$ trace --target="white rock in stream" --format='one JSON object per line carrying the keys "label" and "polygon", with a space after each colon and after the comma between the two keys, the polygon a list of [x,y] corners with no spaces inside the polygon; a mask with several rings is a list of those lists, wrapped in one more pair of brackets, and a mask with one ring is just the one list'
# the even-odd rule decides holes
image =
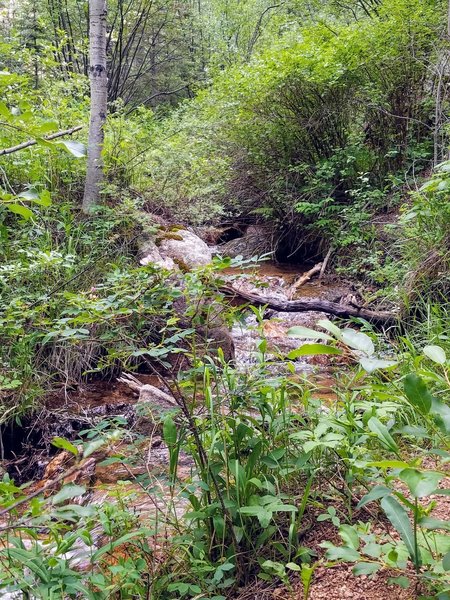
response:
{"label": "white rock in stream", "polygon": [[[173,233],[173,238],[169,235],[161,240],[158,246],[158,250],[163,257],[170,258],[178,265],[189,268],[194,268],[200,266],[204,266],[208,264],[212,261],[212,250],[202,239],[193,233],[187,230],[178,230]],[[182,239],[175,239],[178,237]]]}

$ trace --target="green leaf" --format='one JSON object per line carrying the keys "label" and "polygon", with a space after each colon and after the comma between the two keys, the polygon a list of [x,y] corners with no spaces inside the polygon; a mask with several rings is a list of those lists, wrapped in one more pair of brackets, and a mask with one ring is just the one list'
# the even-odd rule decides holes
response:
{"label": "green leaf", "polygon": [[418,409],[420,413],[425,415],[429,413],[432,405],[433,398],[422,379],[414,374],[409,374],[405,377],[404,384],[404,390],[408,400],[414,407]]}
{"label": "green leaf", "polygon": [[406,511],[394,497],[388,496],[381,500],[381,505],[387,517],[399,534],[405,544],[409,554],[416,566],[421,564],[420,552],[415,550],[414,535],[408,515]]}
{"label": "green leaf", "polygon": [[49,571],[45,567],[33,554],[32,550],[28,551],[21,548],[8,548],[7,553],[7,557],[15,558],[19,562],[23,565],[26,565],[26,568],[33,572],[42,582],[47,583],[50,581],[51,575]]}
{"label": "green leaf", "polygon": [[55,446],[55,447],[63,449],[69,452],[75,456],[79,455],[78,454],[78,450],[72,443],[65,439],[61,437],[54,437],[51,443]]}
{"label": "green leaf", "polygon": [[65,485],[52,499],[52,504],[58,504],[66,500],[83,495],[86,491],[86,488],[84,486],[76,485]]}
{"label": "green leaf", "polygon": [[444,349],[439,346],[435,345],[428,345],[423,348],[423,352],[429,359],[438,364],[443,365],[446,363],[447,358]]}
{"label": "green leaf", "polygon": [[63,140],[55,143],[64,146],[66,150],[76,158],[82,158],[86,156],[86,148],[84,144],[80,142],[72,140]]}
{"label": "green leaf", "polygon": [[58,128],[58,124],[56,121],[52,121],[48,120],[38,126],[37,130],[35,127],[34,132],[36,134],[43,135],[56,131]]}
{"label": "green leaf", "polygon": [[378,438],[384,446],[393,452],[393,453],[398,454],[399,450],[397,445],[395,441],[390,434],[387,428],[375,417],[371,417],[368,422],[368,426],[371,431],[376,434]]}
{"label": "green leaf", "polygon": [[163,425],[163,436],[164,440],[168,446],[174,446],[177,442],[177,431],[176,426],[173,419],[171,415],[168,415],[165,419]]}
{"label": "green leaf", "polygon": [[358,361],[366,372],[371,373],[379,369],[385,369],[390,368],[397,365],[397,361],[389,360],[384,360],[370,357],[363,357]]}
{"label": "green leaf", "polygon": [[314,355],[339,355],[343,353],[339,349],[332,346],[321,344],[304,344],[299,348],[292,351],[288,353],[287,357],[292,360],[296,358],[301,356]]}
{"label": "green leaf", "polygon": [[442,563],[443,569],[446,571],[450,571],[450,550],[444,557]]}
{"label": "green leaf", "polygon": [[438,486],[440,481],[443,477],[440,473],[431,471],[422,471],[412,468],[406,468],[399,473],[399,478],[408,485],[411,493],[415,498],[420,498],[425,497],[433,493]]}
{"label": "green leaf", "polygon": [[11,112],[3,101],[0,101],[0,116],[8,120],[11,116]]}
{"label": "green leaf", "polygon": [[367,503],[378,500],[390,494],[391,490],[385,486],[381,485],[377,485],[365,495],[361,499],[358,504],[356,508],[359,509],[366,505]]}
{"label": "green leaf", "polygon": [[301,567],[298,565],[292,562],[288,562],[285,567],[293,571],[301,571]]}
{"label": "green leaf", "polygon": [[383,460],[379,461],[372,461],[367,463],[367,466],[372,466],[377,467],[383,469],[402,469],[407,468],[410,466],[407,462],[399,460]]}
{"label": "green leaf", "polygon": [[89,456],[95,452],[107,443],[107,441],[103,439],[97,439],[88,443],[85,447],[83,451],[83,455],[85,458]]}
{"label": "green leaf", "polygon": [[356,550],[358,550],[360,542],[358,534],[353,526],[344,524],[339,527],[339,533],[345,545],[353,548]]}
{"label": "green leaf", "polygon": [[450,407],[439,400],[433,397],[432,400],[431,410],[430,411],[436,422],[444,434],[450,434]]}
{"label": "green leaf", "polygon": [[267,528],[272,518],[272,512],[269,511],[260,506],[244,506],[239,509],[240,514],[257,517],[260,524],[262,528]]}
{"label": "green leaf", "polygon": [[420,519],[419,522],[420,527],[430,530],[439,530],[439,529],[443,530],[450,531],[450,520],[442,520],[434,518],[429,516],[425,516]]}
{"label": "green leaf", "polygon": [[51,206],[52,202],[51,199],[51,195],[49,191],[47,190],[43,190],[39,195],[39,197],[32,200],[34,203],[42,206],[47,207]]}
{"label": "green leaf", "polygon": [[352,571],[355,576],[366,575],[370,575],[376,573],[381,567],[380,563],[368,562],[360,562],[353,567]]}
{"label": "green leaf", "polygon": [[326,553],[326,559],[333,561],[339,561],[352,562],[360,560],[361,556],[355,549],[351,547],[343,546],[338,547],[334,546],[328,549]]}
{"label": "green leaf", "polygon": [[410,585],[410,581],[408,577],[404,576],[399,576],[397,577],[392,577],[388,579],[388,583],[390,584],[394,584],[398,585],[403,589],[408,589]]}
{"label": "green leaf", "polygon": [[370,337],[364,333],[354,330],[350,328],[345,328],[342,332],[342,341],[348,346],[364,353],[368,356],[371,356],[375,350],[374,345]]}
{"label": "green leaf", "polygon": [[22,205],[14,203],[8,203],[4,206],[10,211],[21,216],[25,219],[27,220],[29,219],[33,216],[33,212],[28,208]]}
{"label": "green leaf", "polygon": [[320,339],[328,341],[333,339],[331,336],[322,332],[318,332],[312,329],[301,326],[295,326],[288,329],[287,334],[290,337],[302,338],[313,339]]}
{"label": "green leaf", "polygon": [[39,198],[39,195],[35,188],[30,187],[30,188],[21,192],[17,195],[17,198],[25,199],[26,200],[31,201],[35,200]]}
{"label": "green leaf", "polygon": [[332,322],[330,320],[326,319],[321,319],[317,321],[317,325],[327,330],[339,340],[343,339],[342,338],[342,330]]}

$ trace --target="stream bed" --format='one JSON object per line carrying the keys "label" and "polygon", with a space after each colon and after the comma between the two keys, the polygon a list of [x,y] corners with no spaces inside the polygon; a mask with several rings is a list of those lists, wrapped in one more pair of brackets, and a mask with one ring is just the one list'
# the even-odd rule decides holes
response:
{"label": "stream bed", "polygon": [[[184,502],[179,495],[171,497],[168,476],[169,454],[159,431],[149,426],[139,413],[136,395],[123,383],[114,380],[85,385],[75,393],[50,397],[45,407],[22,432],[3,430],[3,443],[7,451],[5,464],[10,474],[18,483],[33,480],[32,489],[42,488],[51,480],[61,476],[73,463],[73,458],[65,451],[56,450],[50,443],[55,435],[75,440],[79,432],[107,419],[124,424],[131,437],[137,435],[132,451],[139,459],[133,467],[118,463],[111,465],[102,465],[107,456],[130,453],[129,440],[121,440],[109,445],[103,456],[99,457],[89,471],[76,473],[68,482],[84,485],[87,491],[82,503],[102,505],[106,502],[124,503],[140,522],[154,521],[158,513],[164,512],[168,505],[180,516],[184,509]],[[231,331],[235,346],[235,367],[242,373],[251,372],[258,358],[258,347],[263,336],[267,343],[267,357],[274,375],[287,372],[284,357],[289,351],[298,347],[300,340],[288,337],[287,332],[290,327],[298,325],[314,328],[317,320],[325,315],[316,312],[292,313],[268,311],[259,325],[255,314],[249,311],[244,319],[234,325]],[[285,298],[290,286],[307,268],[264,263],[247,272],[237,283],[249,291],[258,289],[268,296]],[[303,357],[295,362],[295,377],[313,379],[317,386],[317,394],[327,402],[333,399],[328,361],[320,357]],[[346,291],[341,284],[314,280],[305,284],[297,290],[295,298],[312,297],[336,301]],[[181,489],[183,482],[191,479],[193,464],[189,456],[181,456],[178,472]],[[80,569],[88,565],[90,549],[81,543],[73,550],[76,554],[71,556]],[[137,375],[141,382],[158,386],[158,378],[153,375]],[[54,427],[48,427],[49,422],[54,423]]]}

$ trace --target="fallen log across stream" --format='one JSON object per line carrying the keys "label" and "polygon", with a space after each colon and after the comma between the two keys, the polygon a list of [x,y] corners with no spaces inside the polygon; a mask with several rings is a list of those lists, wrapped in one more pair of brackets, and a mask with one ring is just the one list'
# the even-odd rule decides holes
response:
{"label": "fallen log across stream", "polygon": [[400,317],[398,313],[389,311],[376,311],[364,307],[360,307],[349,304],[342,304],[316,298],[308,299],[288,300],[284,300],[276,298],[265,297],[252,293],[243,291],[230,286],[221,286],[220,291],[225,295],[246,300],[255,306],[265,306],[273,310],[281,312],[298,312],[315,311],[322,312],[344,318],[358,317],[366,320],[374,324],[387,326],[398,323]]}

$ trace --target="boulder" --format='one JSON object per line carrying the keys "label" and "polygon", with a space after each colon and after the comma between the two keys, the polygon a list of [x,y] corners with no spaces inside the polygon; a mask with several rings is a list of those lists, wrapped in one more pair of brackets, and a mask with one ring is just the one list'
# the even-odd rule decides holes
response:
{"label": "boulder", "polygon": [[163,258],[169,258],[176,264],[184,269],[189,269],[209,264],[212,259],[212,254],[211,250],[205,242],[199,237],[190,231],[182,229],[179,230],[166,232],[157,239],[157,247]]}
{"label": "boulder", "polygon": [[139,263],[144,266],[151,263],[153,264],[169,270],[175,270],[176,266],[173,260],[169,257],[163,257],[158,247],[154,241],[147,239],[141,245],[139,249]]}
{"label": "boulder", "polygon": [[236,257],[241,256],[245,259],[250,259],[255,256],[259,256],[271,252],[273,248],[272,239],[272,228],[267,226],[253,225],[248,228],[244,236],[229,241],[217,247],[217,252],[222,256]]}

